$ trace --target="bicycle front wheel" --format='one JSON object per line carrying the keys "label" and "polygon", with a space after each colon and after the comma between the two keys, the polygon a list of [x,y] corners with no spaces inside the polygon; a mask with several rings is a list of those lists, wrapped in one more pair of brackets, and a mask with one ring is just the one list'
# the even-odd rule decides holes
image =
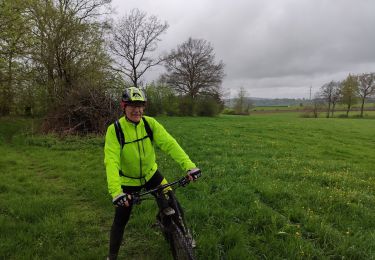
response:
{"label": "bicycle front wheel", "polygon": [[195,260],[194,252],[192,246],[191,242],[183,233],[181,229],[177,224],[172,221],[169,235],[170,239],[169,240],[171,247],[173,256],[175,260]]}

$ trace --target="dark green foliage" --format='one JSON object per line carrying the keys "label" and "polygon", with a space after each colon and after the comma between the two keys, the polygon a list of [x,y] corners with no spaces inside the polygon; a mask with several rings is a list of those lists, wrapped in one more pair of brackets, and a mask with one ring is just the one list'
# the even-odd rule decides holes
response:
{"label": "dark green foliage", "polygon": [[191,116],[211,116],[209,117],[215,116],[219,114],[223,108],[223,105],[220,99],[217,99],[211,96],[201,95],[203,96],[199,96],[193,101],[189,96],[185,96],[175,97],[175,101],[177,101],[177,111],[173,110],[176,113],[167,113],[168,115]]}
{"label": "dark green foliage", "polygon": [[229,108],[225,108],[222,112],[222,114],[227,115],[235,115],[235,113],[234,109]]}
{"label": "dark green foliage", "polygon": [[153,116],[159,115],[180,116],[191,116],[195,115],[200,116],[215,116],[219,114],[223,108],[223,103],[221,99],[218,95],[200,95],[194,100],[187,96],[176,96],[174,90],[167,85],[157,85],[153,84],[146,86],[146,92],[148,99],[147,103],[147,107],[146,114]]}
{"label": "dark green foliage", "polygon": [[85,1],[82,5],[79,0],[69,1],[48,1],[34,0],[30,1],[14,0],[2,0],[0,6],[0,114],[44,115],[57,107],[64,102],[67,95],[70,91],[75,90],[82,85],[102,90],[110,88],[107,84],[112,86],[116,84],[115,79],[116,75],[108,70],[110,60],[104,48],[105,18],[96,19],[110,1]]}
{"label": "dark green foliage", "polygon": [[163,109],[161,93],[158,91],[157,91],[156,87],[147,87],[146,90],[147,100],[148,98],[147,105],[147,109],[146,111],[147,115],[154,116],[161,114],[164,112]]}
{"label": "dark green foliage", "polygon": [[220,108],[220,104],[213,98],[209,96],[205,96],[207,97],[202,97],[198,99],[196,106],[196,114],[199,116],[215,116],[219,114],[221,110]]}
{"label": "dark green foliage", "polygon": [[178,109],[179,113],[178,115],[183,116],[193,116],[195,113],[195,103],[190,96],[184,96],[183,97],[179,97]]}
{"label": "dark green foliage", "polygon": [[165,85],[157,85],[153,83],[146,87],[146,94],[148,99],[147,103],[147,107],[146,114],[153,116],[165,114],[173,116],[178,114],[178,99],[175,95],[173,91],[169,86]]}

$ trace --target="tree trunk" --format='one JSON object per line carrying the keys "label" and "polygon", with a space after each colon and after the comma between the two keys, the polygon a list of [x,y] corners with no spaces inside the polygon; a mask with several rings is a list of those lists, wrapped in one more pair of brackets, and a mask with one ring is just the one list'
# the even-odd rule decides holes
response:
{"label": "tree trunk", "polygon": [[55,98],[56,93],[55,92],[55,88],[53,68],[47,68],[47,84],[48,102],[48,108],[51,107],[53,107],[54,104],[56,99]]}
{"label": "tree trunk", "polygon": [[[1,84],[0,87],[0,116],[7,114],[5,113],[6,107],[6,100],[5,95],[6,97],[5,85]],[[1,81],[1,77],[0,78]],[[0,75],[1,76],[1,73]]]}
{"label": "tree trunk", "polygon": [[195,113],[195,97],[197,97],[193,94],[191,94],[190,97],[190,114],[192,117]]}
{"label": "tree trunk", "polygon": [[134,78],[132,79],[134,86],[134,87],[138,88],[138,82],[137,67],[135,65],[135,61],[136,60],[132,59],[132,64],[133,76]]}
{"label": "tree trunk", "polygon": [[327,116],[325,117],[329,118],[330,114],[331,106],[331,102],[328,103],[328,107]]}
{"label": "tree trunk", "polygon": [[0,108],[0,114],[3,115],[9,115],[11,111],[11,107],[13,98],[12,92],[13,74],[13,68],[12,64],[13,60],[13,53],[11,52],[9,53],[8,62],[8,66],[7,70],[8,75],[7,80],[3,86],[2,97],[1,96],[2,102],[2,104]]}
{"label": "tree trunk", "polygon": [[13,97],[12,93],[13,87],[12,89],[13,77],[13,68],[12,64],[13,60],[13,53],[11,52],[9,57],[8,70],[9,77],[8,78],[8,87],[7,100],[9,111],[8,111],[10,114],[10,108],[12,103]]}
{"label": "tree trunk", "polygon": [[363,113],[365,100],[365,95],[362,99],[361,112],[360,117],[363,117]]}
{"label": "tree trunk", "polygon": [[351,104],[348,104],[347,111],[347,116],[346,114],[347,118],[351,107]]}
{"label": "tree trunk", "polygon": [[318,118],[318,107],[316,103],[314,103],[314,109],[313,110],[314,118]]}
{"label": "tree trunk", "polygon": [[331,116],[332,118],[334,116],[335,104],[337,103],[333,103],[332,107]]}

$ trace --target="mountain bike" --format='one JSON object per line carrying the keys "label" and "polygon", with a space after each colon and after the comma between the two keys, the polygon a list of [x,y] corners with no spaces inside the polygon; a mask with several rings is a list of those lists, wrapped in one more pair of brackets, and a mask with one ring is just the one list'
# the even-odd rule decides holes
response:
{"label": "mountain bike", "polygon": [[[181,206],[179,204],[172,190],[165,191],[166,188],[171,187],[184,187],[190,182],[187,176],[173,182],[163,185],[161,185],[151,190],[143,192],[136,192],[132,194],[132,204],[140,204],[142,200],[150,199],[145,196],[152,194],[156,199],[159,209],[159,211],[156,217],[158,226],[160,227],[165,238],[170,245],[174,259],[177,260],[195,260],[194,252],[195,242],[189,229],[186,224]],[[192,176],[194,179],[199,178],[201,174],[200,172]]]}

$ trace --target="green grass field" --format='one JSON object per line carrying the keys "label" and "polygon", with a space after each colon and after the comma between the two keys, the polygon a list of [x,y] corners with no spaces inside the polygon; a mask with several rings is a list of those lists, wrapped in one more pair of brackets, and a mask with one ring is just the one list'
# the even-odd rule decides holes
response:
{"label": "green grass field", "polygon": [[[176,192],[184,208],[198,244],[196,252],[199,259],[375,259],[375,120],[365,119],[325,119],[301,118],[296,112],[279,114],[246,116],[223,116],[215,118],[196,118],[162,117],[158,118],[203,171],[203,177],[197,182]],[[32,135],[30,130],[36,128],[38,121],[2,118],[0,125],[0,259],[104,259],[107,253],[108,235],[113,216],[113,208],[107,191],[103,160],[103,137],[70,137],[62,140],[49,136]],[[152,228],[157,207],[153,201],[147,201],[135,208],[125,233],[125,240],[121,249],[120,259],[172,259],[169,249],[160,232]],[[183,174],[176,164],[159,152],[159,167],[169,180],[173,180]]]}

